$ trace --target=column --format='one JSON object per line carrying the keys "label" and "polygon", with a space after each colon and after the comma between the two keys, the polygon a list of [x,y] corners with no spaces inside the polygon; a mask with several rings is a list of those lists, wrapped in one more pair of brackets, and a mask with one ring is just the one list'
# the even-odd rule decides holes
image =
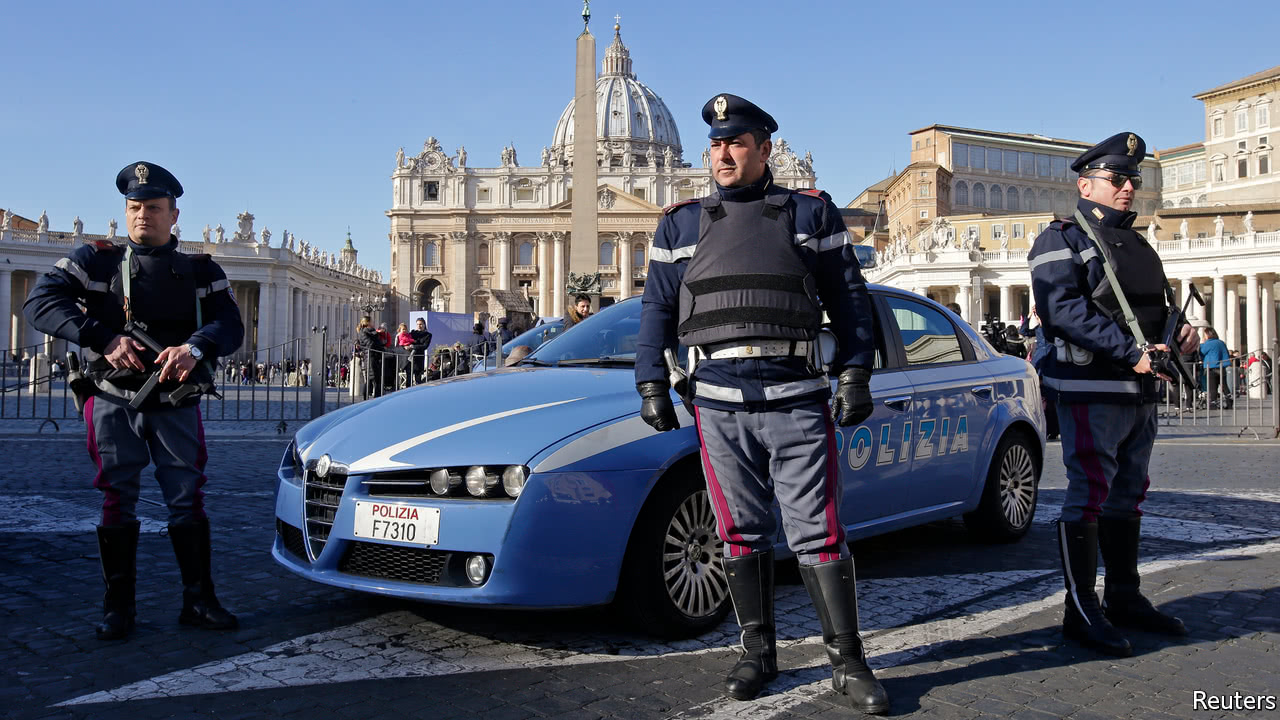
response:
{"label": "column", "polygon": [[275,305],[275,288],[268,282],[259,282],[258,324],[257,343],[256,351],[264,351],[276,343],[274,337],[275,331],[274,315]]}
{"label": "column", "polygon": [[[1258,277],[1256,273],[1246,274],[1246,339],[1241,349],[1242,355],[1263,350],[1261,334],[1261,309],[1259,299]],[[1262,364],[1259,362],[1250,367],[1248,375],[1250,382],[1261,379],[1262,375]],[[1249,393],[1252,398],[1262,398],[1262,388],[1258,386],[1250,389]]]}
{"label": "column", "polygon": [[619,233],[619,250],[620,254],[619,265],[619,300],[630,298],[633,292],[632,275],[632,249],[633,239],[630,233]]}
{"label": "column", "polygon": [[[1216,275],[1213,279],[1213,292],[1212,296],[1213,324],[1215,331],[1222,335],[1226,327],[1227,307],[1225,283],[1225,278],[1221,275]],[[1196,306],[1193,300],[1192,307]]]}
{"label": "column", "polygon": [[1246,340],[1241,349],[1243,354],[1264,349],[1261,339],[1261,308],[1259,294],[1259,281],[1256,273],[1246,274]]}
{"label": "column", "polygon": [[565,237],[564,233],[555,233],[553,237],[554,247],[552,301],[553,316],[564,316],[565,285],[564,264],[564,247]]}
{"label": "column", "polygon": [[[1183,307],[1186,303],[1186,299],[1190,296],[1189,288],[1192,282],[1190,278],[1181,278],[1179,281],[1179,295],[1178,297],[1179,307]],[[1187,311],[1189,321],[1193,323],[1197,315],[1194,308],[1189,307]],[[1196,304],[1193,301],[1192,305]]]}
{"label": "column", "polygon": [[1226,295],[1226,332],[1219,331],[1222,338],[1226,343],[1229,350],[1239,349],[1239,286],[1234,280],[1228,283]]}
{"label": "column", "polygon": [[971,297],[977,304],[976,314],[970,309],[970,324],[978,327],[984,318],[983,312],[983,308],[985,297],[984,282],[982,276],[971,276]]}
{"label": "column", "polygon": [[537,233],[536,257],[538,272],[538,306],[537,310],[538,316],[551,316],[551,287],[553,280],[549,249],[550,236],[546,233]]}
{"label": "column", "polygon": [[1008,285],[1001,284],[999,287],[999,295],[1000,315],[1002,323],[1008,324],[1014,322],[1011,305],[1012,288]]}
{"label": "column", "polygon": [[[1274,357],[1271,349],[1276,338],[1274,292],[1274,279],[1266,279],[1261,284],[1261,333],[1262,345],[1260,349],[1264,350]],[[4,285],[0,285],[1,290]]]}
{"label": "column", "polygon": [[511,234],[506,232],[495,235],[495,247],[497,255],[497,276],[495,287],[501,290],[510,290],[510,280],[512,269],[511,259],[512,239]]}
{"label": "column", "polygon": [[0,342],[0,352],[9,350],[13,347],[12,342],[11,329],[14,323],[12,316],[13,311],[12,300],[12,273],[10,269],[0,268]]}
{"label": "column", "polygon": [[959,286],[957,296],[957,303],[961,308],[962,319],[973,324],[971,320],[972,313],[970,291],[970,287],[967,284]]}

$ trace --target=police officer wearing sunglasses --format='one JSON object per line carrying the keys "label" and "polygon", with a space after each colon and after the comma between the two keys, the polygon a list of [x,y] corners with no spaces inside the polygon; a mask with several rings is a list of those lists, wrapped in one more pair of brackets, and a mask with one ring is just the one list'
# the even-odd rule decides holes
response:
{"label": "police officer wearing sunglasses", "polygon": [[[1042,386],[1056,400],[1068,486],[1057,531],[1067,593],[1063,629],[1066,638],[1115,657],[1131,655],[1132,646],[1116,626],[1172,635],[1187,634],[1183,622],[1155,608],[1139,591],[1138,556],[1142,504],[1148,485],[1147,470],[1157,431],[1156,405],[1161,381],[1153,372],[1148,349],[1169,350],[1161,344],[1143,346],[1138,337],[1159,343],[1173,296],[1157,253],[1134,228],[1133,195],[1141,187],[1140,164],[1145,156],[1145,142],[1135,134],[1122,131],[1084,152],[1072,163],[1080,196],[1073,216],[1053,222],[1035,240],[1028,257],[1035,303],[1051,350],[1042,370]],[[1199,344],[1191,326],[1183,324],[1176,337],[1183,353]],[[1105,565],[1105,586],[1101,603],[1094,588],[1099,549]]]}
{"label": "police officer wearing sunglasses", "polygon": [[[866,663],[858,626],[854,568],[839,515],[840,481],[836,464],[835,426],[861,423],[872,412],[869,378],[873,357],[871,304],[841,216],[828,195],[816,190],[796,191],[774,184],[768,163],[777,122],[765,111],[741,97],[720,93],[705,104],[702,117],[709,126],[714,189],[710,196],[668,206],[655,234],[637,344],[636,378],[644,420],[660,432],[679,428],[662,353],[681,344],[692,349],[690,401],[695,414],[707,484],[723,544],[727,582],[742,633],[742,654],[724,682],[725,694],[742,701],[756,697],[778,673],[774,618],[774,541],[778,529],[771,505],[777,496],[788,543],[799,559],[801,576],[818,612],[835,686],[856,709],[881,714],[890,708],[887,694]],[[816,366],[813,347],[826,310],[840,345],[832,366],[839,379],[833,398],[830,380]]]}

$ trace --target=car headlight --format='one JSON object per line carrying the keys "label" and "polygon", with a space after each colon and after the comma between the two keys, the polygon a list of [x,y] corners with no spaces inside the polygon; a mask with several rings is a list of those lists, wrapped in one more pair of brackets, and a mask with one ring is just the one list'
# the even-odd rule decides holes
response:
{"label": "car headlight", "polygon": [[466,471],[465,482],[468,493],[475,497],[485,497],[491,495],[497,488],[500,480],[498,475],[489,473],[484,466],[472,466]]}
{"label": "car headlight", "polygon": [[463,485],[463,476],[454,473],[450,473],[448,469],[441,468],[431,472],[429,480],[431,489],[434,494],[442,496],[452,495]]}
{"label": "car headlight", "polygon": [[506,467],[502,474],[502,483],[504,491],[511,497],[515,498],[519,496],[525,485],[528,475],[527,467],[516,465]]}

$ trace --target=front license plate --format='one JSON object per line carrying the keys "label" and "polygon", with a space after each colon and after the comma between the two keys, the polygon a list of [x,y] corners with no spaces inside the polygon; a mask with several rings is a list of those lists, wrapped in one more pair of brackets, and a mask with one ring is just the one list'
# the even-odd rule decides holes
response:
{"label": "front license plate", "polygon": [[422,546],[431,546],[437,544],[439,539],[440,509],[403,504],[366,501],[356,501],[355,518],[353,533],[354,537]]}

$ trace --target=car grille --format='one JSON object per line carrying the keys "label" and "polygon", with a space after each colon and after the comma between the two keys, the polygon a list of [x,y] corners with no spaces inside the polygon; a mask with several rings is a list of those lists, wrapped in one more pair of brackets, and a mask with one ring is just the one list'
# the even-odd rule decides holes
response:
{"label": "car grille", "polygon": [[354,575],[413,583],[436,585],[440,583],[451,553],[442,551],[354,541],[339,565],[339,571]]}
{"label": "car grille", "polygon": [[277,532],[286,551],[292,554],[304,562],[309,562],[306,550],[304,535],[300,529],[277,519]]}
{"label": "car grille", "polygon": [[327,477],[321,478],[308,469],[304,476],[306,532],[312,557],[319,557],[330,534],[335,516],[340,504],[347,476],[331,472]]}

